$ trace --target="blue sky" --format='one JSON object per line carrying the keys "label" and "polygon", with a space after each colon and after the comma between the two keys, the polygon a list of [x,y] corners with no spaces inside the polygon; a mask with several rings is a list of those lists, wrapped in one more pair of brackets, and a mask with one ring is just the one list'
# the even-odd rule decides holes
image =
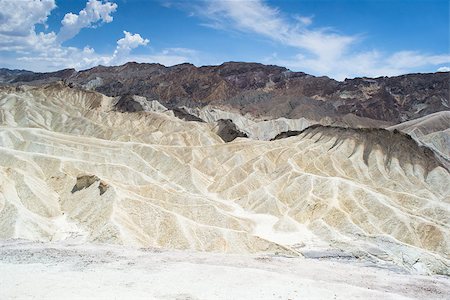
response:
{"label": "blue sky", "polygon": [[338,79],[360,76],[388,76],[414,72],[426,72],[445,71],[450,67],[449,38],[449,4],[447,0],[295,0],[283,1],[246,0],[222,1],[206,0],[190,1],[168,0],[153,1],[131,0],[40,0],[0,0],[0,66],[38,71],[51,71],[69,67],[83,69],[98,65],[119,65],[127,61],[154,62],[170,65],[187,62],[197,65],[219,64],[225,61],[247,61],[281,65],[295,71],[301,71],[319,76],[324,75]]}

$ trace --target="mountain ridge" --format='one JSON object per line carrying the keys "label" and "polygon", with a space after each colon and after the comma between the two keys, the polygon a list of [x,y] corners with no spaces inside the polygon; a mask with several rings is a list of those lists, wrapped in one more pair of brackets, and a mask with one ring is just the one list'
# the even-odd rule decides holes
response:
{"label": "mountain ridge", "polygon": [[9,78],[9,84],[39,84],[62,80],[69,85],[95,90],[109,96],[134,95],[143,96],[150,100],[156,100],[169,108],[184,106],[191,107],[202,107],[210,105],[238,110],[243,114],[248,113],[256,117],[269,118],[305,118],[318,120],[326,117],[337,120],[348,114],[358,117],[388,122],[392,125],[424,116],[439,111],[450,110],[449,89],[450,72],[424,73],[416,73],[390,77],[379,77],[375,78],[361,77],[339,81],[324,76],[318,77],[301,72],[294,72],[279,66],[256,63],[227,62],[217,66],[203,66],[199,67],[186,63],[168,67],[158,64],[129,62],[119,66],[98,66],[80,71],[68,69],[47,73],[19,74],[13,79]]}

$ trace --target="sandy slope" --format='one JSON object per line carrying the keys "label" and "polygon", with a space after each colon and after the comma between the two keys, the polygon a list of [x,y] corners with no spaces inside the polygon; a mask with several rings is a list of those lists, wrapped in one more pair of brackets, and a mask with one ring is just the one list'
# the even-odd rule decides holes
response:
{"label": "sandy slope", "polygon": [[281,253],[311,257],[343,257],[396,265],[408,272],[449,274],[449,258],[450,174],[443,168],[438,166],[426,173],[420,160],[411,163],[394,156],[388,166],[383,148],[375,147],[364,162],[365,148],[352,137],[343,139],[336,145],[337,138],[324,133],[308,134],[273,142],[240,139],[225,145],[208,124],[182,121],[166,113],[122,113],[111,111],[114,100],[96,93],[79,91],[56,85],[43,88],[3,88],[0,95],[0,239],[21,238],[42,241],[57,241],[75,237],[81,242],[111,243],[142,247],[157,247],[235,253]]}
{"label": "sandy slope", "polygon": [[270,255],[253,255],[249,256],[202,253],[187,251],[165,251],[153,249],[136,249],[113,246],[97,245],[79,245],[30,243],[15,241],[0,244],[0,267],[4,276],[0,283],[0,295],[9,299],[189,299],[379,299],[444,299],[450,292],[450,283],[447,277],[439,276],[429,276],[409,275],[358,263],[350,264],[344,261],[327,261]]}

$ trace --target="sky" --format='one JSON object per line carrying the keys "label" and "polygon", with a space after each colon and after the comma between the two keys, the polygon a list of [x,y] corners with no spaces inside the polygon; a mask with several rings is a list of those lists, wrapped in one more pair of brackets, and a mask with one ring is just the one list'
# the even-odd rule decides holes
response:
{"label": "sky", "polygon": [[198,0],[194,1],[162,0],[0,0],[0,67],[38,71],[53,71],[65,68],[85,69],[98,65],[120,65],[129,61],[159,63],[169,66],[186,62],[196,65],[216,65],[228,61],[258,62],[283,66],[293,71],[300,71],[319,76],[328,76],[338,80],[364,76],[370,77],[391,76],[409,73],[445,71],[450,71],[449,0],[280,0],[276,1],[260,0]]}

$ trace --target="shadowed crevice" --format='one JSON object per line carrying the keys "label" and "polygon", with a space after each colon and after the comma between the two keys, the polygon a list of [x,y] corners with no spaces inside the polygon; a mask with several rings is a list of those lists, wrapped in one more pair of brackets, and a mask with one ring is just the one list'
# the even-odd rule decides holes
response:
{"label": "shadowed crevice", "polygon": [[193,121],[205,123],[206,122],[202,119],[188,112],[183,108],[179,107],[175,108],[172,109],[172,110],[175,116],[180,119],[186,121]]}

